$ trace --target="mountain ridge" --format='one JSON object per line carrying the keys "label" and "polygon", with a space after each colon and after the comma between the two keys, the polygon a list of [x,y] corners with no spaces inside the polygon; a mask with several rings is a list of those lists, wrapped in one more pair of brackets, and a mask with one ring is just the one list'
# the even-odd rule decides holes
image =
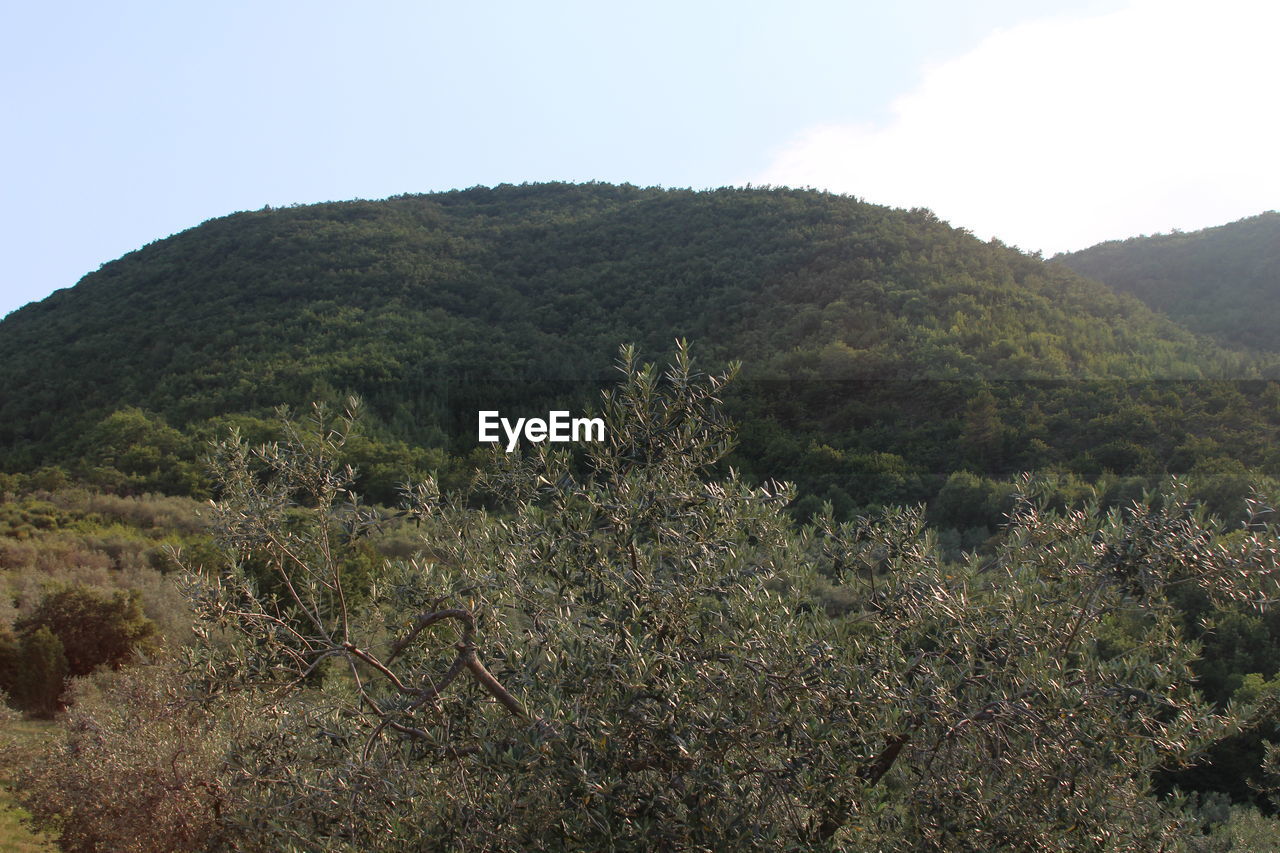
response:
{"label": "mountain ridge", "polygon": [[[1184,417],[1185,402],[1142,391],[1133,383],[1262,377],[1268,364],[1221,349],[1098,282],[941,222],[928,210],[895,210],[817,191],[764,189],[668,190],[621,185],[556,183],[503,186],[235,213],[144,246],[0,322],[0,384],[10,391],[0,403],[0,466],[19,471],[54,462],[108,470],[120,463],[104,433],[150,417],[152,439],[172,427],[192,436],[265,417],[276,403],[300,405],[357,392],[368,402],[378,440],[464,456],[475,444],[475,411],[520,406],[543,411],[550,399],[590,400],[583,389],[610,378],[618,344],[628,341],[659,360],[683,337],[709,369],[740,359],[747,364],[735,398],[747,464],[761,476],[809,477],[817,494],[852,494],[852,504],[921,499],[950,471],[968,468],[995,476],[1050,464],[1093,477],[1100,471],[1159,473],[1161,461],[1217,427]],[[1218,402],[1212,410],[1241,405],[1256,422],[1236,455],[1260,465],[1275,424],[1247,402]],[[1050,386],[1062,380],[1085,384],[1068,394]],[[1233,388],[1231,399],[1264,393]]]}
{"label": "mountain ridge", "polygon": [[1225,348],[1280,352],[1280,248],[1280,212],[1270,211],[1226,224],[1189,232],[1177,232],[1109,241],[1079,251],[1056,256],[1053,260],[1105,283],[1117,291],[1131,295],[1197,333],[1208,335]]}

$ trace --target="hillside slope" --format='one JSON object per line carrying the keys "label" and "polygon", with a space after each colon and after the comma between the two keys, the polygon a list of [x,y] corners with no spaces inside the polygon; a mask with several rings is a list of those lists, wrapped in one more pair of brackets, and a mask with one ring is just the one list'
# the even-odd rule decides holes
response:
{"label": "hillside slope", "polygon": [[1106,242],[1078,252],[1061,255],[1054,259],[1083,274],[1104,282],[1116,290],[1134,296],[1192,330],[1211,336],[1224,347],[1280,351],[1280,213],[1274,211],[1221,226],[1197,231]]}
{"label": "hillside slope", "polygon": [[125,468],[106,438],[139,423],[160,456],[181,454],[169,426],[191,435],[233,413],[261,415],[278,403],[302,404],[351,392],[364,395],[384,438],[461,454],[475,447],[475,410],[504,407],[529,414],[553,399],[590,399],[590,386],[609,375],[618,343],[633,342],[649,357],[660,357],[685,336],[704,366],[741,358],[748,367],[734,404],[744,427],[743,463],[763,473],[813,480],[818,494],[851,495],[854,504],[927,497],[939,477],[965,467],[994,474],[1054,464],[1089,474],[1154,470],[1191,439],[1213,442],[1217,414],[1230,407],[1251,413],[1235,453],[1257,464],[1275,426],[1250,401],[1268,387],[1215,389],[1210,404],[1136,382],[1255,376],[1258,369],[1092,280],[942,224],[927,211],[901,211],[813,191],[728,189],[704,192],[548,183],[239,213],[212,221],[131,253],[0,322],[0,465],[22,470],[53,461]]}

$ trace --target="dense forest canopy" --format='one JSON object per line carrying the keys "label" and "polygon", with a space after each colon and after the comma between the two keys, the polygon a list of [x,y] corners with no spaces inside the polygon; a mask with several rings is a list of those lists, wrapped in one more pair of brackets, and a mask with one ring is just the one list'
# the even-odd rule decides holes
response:
{"label": "dense forest canopy", "polygon": [[[114,490],[197,493],[203,443],[232,424],[265,438],[273,406],[360,394],[371,412],[366,445],[353,451],[371,497],[394,500],[394,474],[459,471],[474,445],[478,409],[545,411],[548,404],[592,405],[621,341],[661,359],[682,336],[711,367],[740,358],[746,367],[728,405],[744,427],[736,463],[754,476],[794,478],[811,503],[830,499],[843,514],[874,505],[931,500],[958,470],[999,480],[1033,468],[1091,481],[1103,476],[1155,478],[1194,471],[1239,479],[1240,469],[1274,471],[1277,390],[1270,382],[1240,382],[1274,373],[1274,362],[1225,351],[1095,281],[940,222],[928,210],[895,210],[817,191],[773,189],[670,190],[601,184],[534,184],[236,213],[146,246],[0,321],[0,466],[20,472],[55,463]],[[974,521],[998,522],[998,508]]]}
{"label": "dense forest canopy", "polygon": [[1222,346],[1280,352],[1280,237],[1280,213],[1273,211],[1228,224],[1188,233],[1181,232],[1111,241],[1054,258],[1076,271],[1104,282],[1120,292],[1130,294],[1194,331],[1210,335]]}

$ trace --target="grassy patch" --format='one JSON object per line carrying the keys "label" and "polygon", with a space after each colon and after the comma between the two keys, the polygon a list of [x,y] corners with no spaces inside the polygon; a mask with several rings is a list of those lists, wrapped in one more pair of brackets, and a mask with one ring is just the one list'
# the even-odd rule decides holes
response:
{"label": "grassy patch", "polygon": [[[7,787],[12,778],[15,768],[6,761],[0,761],[0,849],[9,853],[48,853],[57,849],[51,841],[31,831],[22,821],[26,814],[16,803]],[[0,720],[0,741],[7,741],[11,744],[32,745],[51,735],[54,723],[21,719],[15,720]]]}

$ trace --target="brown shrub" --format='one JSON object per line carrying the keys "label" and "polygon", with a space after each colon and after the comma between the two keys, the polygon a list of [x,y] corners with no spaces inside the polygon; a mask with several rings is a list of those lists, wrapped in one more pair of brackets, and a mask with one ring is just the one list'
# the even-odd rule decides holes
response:
{"label": "brown shrub", "polygon": [[74,682],[70,692],[73,703],[58,739],[20,757],[19,797],[39,829],[59,836],[59,848],[76,853],[108,850],[123,853],[162,853],[205,849],[217,834],[225,795],[223,757],[232,734],[225,717],[216,716],[184,696],[181,677],[172,665],[150,665],[99,673]]}

